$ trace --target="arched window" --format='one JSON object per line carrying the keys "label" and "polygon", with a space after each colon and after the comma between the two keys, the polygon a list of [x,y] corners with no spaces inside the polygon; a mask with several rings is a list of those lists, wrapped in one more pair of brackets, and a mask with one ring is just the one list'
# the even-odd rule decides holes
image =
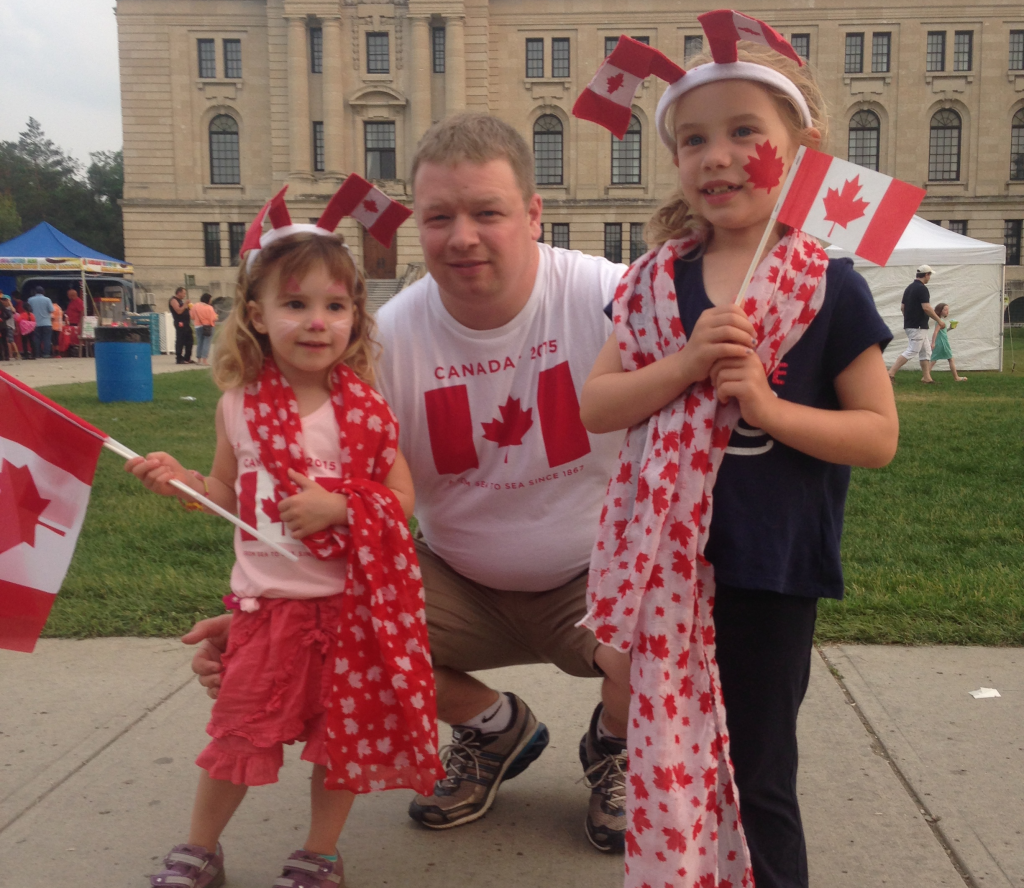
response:
{"label": "arched window", "polygon": [[533,130],[536,184],[541,185],[561,185],[563,181],[563,127],[559,118],[553,115],[543,115],[536,120]]}
{"label": "arched window", "polygon": [[960,115],[949,109],[941,109],[934,114],[930,124],[929,169],[928,177],[930,181],[956,181],[960,179],[961,130],[962,126]]}
{"label": "arched window", "polygon": [[211,183],[215,185],[222,184],[240,184],[239,144],[238,123],[229,115],[217,115],[211,122],[209,128]]}
{"label": "arched window", "polygon": [[861,110],[853,115],[849,125],[848,160],[874,171],[879,170],[879,142],[880,124],[879,117],[873,112],[869,110]]}
{"label": "arched window", "polygon": [[640,122],[636,116],[632,116],[625,137],[621,140],[612,135],[611,154],[611,184],[625,185],[641,183],[641,143],[642,135]]}
{"label": "arched window", "polygon": [[1024,107],[1015,113],[1012,119],[1011,128],[1010,169],[1010,179],[1016,181],[1024,181]]}

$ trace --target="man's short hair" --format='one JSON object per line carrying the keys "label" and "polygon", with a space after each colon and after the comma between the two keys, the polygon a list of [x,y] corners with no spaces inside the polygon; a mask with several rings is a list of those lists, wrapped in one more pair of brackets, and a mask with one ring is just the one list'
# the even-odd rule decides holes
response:
{"label": "man's short hair", "polygon": [[186,292],[186,291],[185,287],[178,287],[175,291],[174,295],[177,296],[178,294]]}
{"label": "man's short hair", "polygon": [[44,290],[42,286],[36,286],[34,290],[34,295],[39,295],[44,294]]}
{"label": "man's short hair", "polygon": [[482,164],[495,159],[505,159],[509,164],[527,205],[535,192],[533,156],[529,146],[516,129],[494,116],[477,112],[462,112],[447,117],[430,127],[420,140],[413,159],[410,179],[415,187],[416,175],[420,164],[427,162],[451,166],[463,162]]}

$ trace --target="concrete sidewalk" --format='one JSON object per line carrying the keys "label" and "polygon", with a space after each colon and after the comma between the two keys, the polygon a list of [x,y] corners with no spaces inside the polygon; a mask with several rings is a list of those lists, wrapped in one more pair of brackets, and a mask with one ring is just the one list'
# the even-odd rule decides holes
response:
{"label": "concrete sidewalk", "polygon": [[[0,362],[0,369],[19,380],[35,388],[43,386],[96,381],[95,358],[68,358],[57,358]],[[197,365],[180,365],[176,364],[174,355],[162,355],[152,355],[152,369],[154,374],[199,370],[208,371],[210,368]]]}
{"label": "concrete sidewalk", "polygon": [[[809,848],[812,885],[832,888],[972,886],[1024,888],[1024,752],[1024,651],[1017,649],[839,647],[814,655],[811,685],[802,712],[800,790]],[[204,744],[209,701],[191,678],[188,649],[173,640],[100,639],[87,641],[41,641],[34,655],[0,652],[0,857],[3,885],[42,888],[61,882],[117,888],[141,888],[171,845],[184,839],[195,781],[194,757]],[[575,750],[598,695],[598,684],[564,676],[550,666],[500,669],[482,678],[523,696],[551,730],[551,746],[528,771],[503,787],[493,810],[476,824],[438,833],[419,828],[405,816],[410,793],[398,791],[359,798],[341,842],[350,888],[375,886],[565,888],[618,888],[622,883],[622,860],[593,851],[582,832],[588,797]],[[266,888],[279,873],[280,862],[304,840],[308,814],[307,768],[292,750],[280,783],[252,791],[224,835],[229,887]],[[982,686],[999,688],[1001,698],[974,700],[967,692]]]}

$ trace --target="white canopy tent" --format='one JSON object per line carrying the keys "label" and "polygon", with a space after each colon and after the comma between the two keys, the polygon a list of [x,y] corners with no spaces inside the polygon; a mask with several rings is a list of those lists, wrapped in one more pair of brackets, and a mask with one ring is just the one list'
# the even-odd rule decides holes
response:
{"label": "white canopy tent", "polygon": [[[959,321],[957,328],[948,335],[959,370],[1000,370],[1002,366],[1003,294],[1005,248],[957,234],[915,215],[898,243],[887,265],[880,267],[836,246],[826,248],[830,258],[850,257],[870,286],[878,310],[895,337],[886,352],[886,363],[890,364],[907,345],[900,308],[903,292],[914,279],[917,267],[926,263],[935,271],[928,285],[932,307],[943,302],[950,304],[950,318]],[[917,362],[912,360],[907,368],[917,370]]]}

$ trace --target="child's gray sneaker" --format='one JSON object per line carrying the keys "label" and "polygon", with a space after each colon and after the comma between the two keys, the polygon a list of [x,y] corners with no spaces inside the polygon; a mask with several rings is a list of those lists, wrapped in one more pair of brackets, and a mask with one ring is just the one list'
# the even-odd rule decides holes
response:
{"label": "child's gray sneaker", "polygon": [[184,844],[174,846],[163,861],[164,870],[150,877],[151,888],[219,888],[224,884],[225,878],[223,852],[219,842],[215,852],[210,853],[203,846]]}
{"label": "child's gray sneaker", "polygon": [[342,858],[336,851],[337,861],[331,861],[320,855],[300,849],[292,853],[285,862],[282,874],[273,884],[274,888],[344,888],[344,875]]}
{"label": "child's gray sneaker", "polygon": [[453,726],[453,742],[442,751],[447,777],[436,782],[431,796],[417,795],[410,804],[409,813],[411,818],[432,829],[445,829],[473,821],[483,816],[492,804],[501,783],[519,774],[542,753],[549,740],[547,727],[539,722],[523,701],[513,694],[507,693],[512,709],[512,718],[504,732],[482,733],[476,729],[458,725]]}
{"label": "child's gray sneaker", "polygon": [[626,823],[626,775],[628,760],[626,748],[622,744],[597,738],[597,728],[603,706],[599,703],[593,713],[589,730],[580,740],[579,756],[584,769],[584,779],[591,788],[591,795],[585,827],[587,836],[593,846],[601,851],[619,853],[624,852]]}

